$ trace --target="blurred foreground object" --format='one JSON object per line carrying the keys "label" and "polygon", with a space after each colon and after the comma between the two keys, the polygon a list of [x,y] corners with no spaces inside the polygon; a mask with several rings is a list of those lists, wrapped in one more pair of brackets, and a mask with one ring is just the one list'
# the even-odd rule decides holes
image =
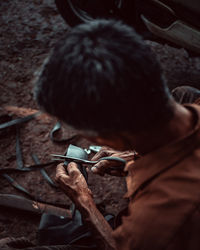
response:
{"label": "blurred foreground object", "polygon": [[200,54],[200,1],[196,0],[189,1],[184,0],[111,0],[107,1],[93,0],[54,0],[61,15],[71,27],[83,22],[89,22],[97,18],[109,18],[121,20],[126,23],[134,27],[138,33],[140,33],[144,38],[161,42],[166,42],[175,46],[182,47],[196,53]]}

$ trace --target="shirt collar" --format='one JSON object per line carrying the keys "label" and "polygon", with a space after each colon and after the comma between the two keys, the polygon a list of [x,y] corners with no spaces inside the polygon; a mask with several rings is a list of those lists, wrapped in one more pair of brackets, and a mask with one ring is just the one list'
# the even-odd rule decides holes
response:
{"label": "shirt collar", "polygon": [[184,106],[193,112],[196,117],[196,122],[194,128],[185,136],[169,144],[143,156],[135,162],[132,166],[128,171],[127,182],[127,187],[128,191],[125,195],[126,198],[132,197],[143,187],[150,181],[167,170],[175,165],[182,159],[187,156],[199,145],[200,141],[200,135],[199,131],[200,125],[200,107],[196,105],[192,104],[184,105]]}

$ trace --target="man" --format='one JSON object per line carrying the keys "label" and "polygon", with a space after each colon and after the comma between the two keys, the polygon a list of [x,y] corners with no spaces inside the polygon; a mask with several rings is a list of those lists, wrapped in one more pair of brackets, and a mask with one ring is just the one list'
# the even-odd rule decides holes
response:
{"label": "man", "polygon": [[[127,176],[127,192],[125,196],[130,199],[128,214],[123,217],[121,225],[113,231],[95,206],[91,192],[75,163],[70,163],[66,168],[61,163],[57,169],[56,179],[65,193],[70,197],[82,213],[84,219],[93,229],[105,248],[112,249],[165,249],[169,250],[188,249],[200,249],[200,216],[199,212],[200,200],[200,137],[199,129],[200,123],[200,107],[193,105],[182,106],[175,101],[170,94],[155,56],[141,38],[135,33],[133,29],[119,22],[113,21],[98,20],[90,23],[83,24],[72,29],[65,38],[57,45],[45,66],[41,75],[38,80],[36,90],[36,97],[40,106],[49,113],[56,116],[78,130],[83,135],[98,144],[105,145],[120,151],[132,150],[132,152],[120,152],[115,154],[129,160],[125,169]],[[93,172],[102,174],[109,165],[107,161],[102,161],[92,168]],[[96,159],[113,152],[102,151],[94,158]],[[137,151],[142,157],[134,162],[135,158],[133,150]]]}

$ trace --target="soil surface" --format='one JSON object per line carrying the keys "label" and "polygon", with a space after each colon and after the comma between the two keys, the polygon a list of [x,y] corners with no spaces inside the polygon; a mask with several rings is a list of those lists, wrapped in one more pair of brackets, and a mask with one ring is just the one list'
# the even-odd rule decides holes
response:
{"label": "soil surface", "polygon": [[[59,15],[53,0],[9,0],[0,2],[0,116],[0,124],[8,120],[26,116],[39,110],[33,97],[33,84],[35,75],[46,57],[59,39],[67,32],[69,28]],[[64,153],[69,144],[59,144],[53,143],[48,135],[56,122],[55,118],[43,114],[35,119],[20,126],[20,143],[22,151],[24,165],[27,166],[34,164],[31,154],[36,154],[41,162],[46,162],[51,160],[50,153]],[[200,89],[200,57],[191,57],[186,50],[173,48],[167,45],[162,45],[155,42],[147,41],[160,60],[165,75],[171,89],[176,86],[183,85],[189,85],[194,86]],[[94,194],[95,202],[104,207],[106,211],[115,214],[125,207],[127,203],[123,198],[125,191],[125,183],[123,178],[112,177],[107,175],[103,177],[95,176],[89,173],[89,186]],[[37,231],[39,224],[40,216],[32,215],[17,210],[0,207],[0,239],[7,237],[26,237],[34,243],[37,243]],[[42,199],[47,202],[52,202],[58,204],[65,204],[66,208],[69,208],[71,202],[62,192],[49,186],[39,171],[20,174],[12,174],[12,177],[25,188],[37,199]],[[1,168],[11,167],[16,168],[16,128],[10,128],[0,132],[0,156]],[[12,187],[4,176],[0,176],[0,180],[1,194],[14,194],[24,196],[24,195]],[[81,138],[76,138],[71,143],[75,145],[87,148],[91,143]],[[76,132],[69,128],[62,131],[61,137],[70,138]],[[55,166],[46,169],[53,180],[55,173]]]}

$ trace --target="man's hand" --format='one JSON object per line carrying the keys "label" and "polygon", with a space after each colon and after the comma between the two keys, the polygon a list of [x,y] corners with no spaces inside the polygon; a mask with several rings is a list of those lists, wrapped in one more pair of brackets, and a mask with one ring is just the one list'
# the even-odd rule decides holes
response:
{"label": "man's hand", "polygon": [[75,203],[82,215],[83,220],[90,225],[92,230],[96,236],[96,239],[101,249],[109,249],[113,250],[116,249],[115,242],[112,236],[112,229],[104,217],[98,210],[92,198],[92,194],[86,182],[84,177],[79,170],[77,164],[73,162],[70,162],[67,167],[60,163],[57,167],[55,180],[59,183],[60,186],[63,190],[71,199]]}
{"label": "man's hand", "polygon": [[[118,157],[123,159],[130,163],[130,160],[133,164],[135,158],[138,156],[136,152],[134,151],[126,151],[120,152],[122,151],[116,151],[107,147],[102,147],[100,151],[91,159],[95,161],[103,157],[108,157],[106,156],[114,157]],[[105,171],[111,167],[115,167],[120,166],[121,163],[119,162],[106,160],[102,160],[96,164],[91,168],[91,171],[96,174],[103,175],[107,172]],[[109,171],[110,176],[111,175],[118,176],[126,176],[127,173],[125,171],[115,170],[111,170],[113,171]]]}
{"label": "man's hand", "polygon": [[73,162],[71,162],[66,166],[62,163],[57,166],[55,179],[62,189],[72,201],[76,204],[80,202],[80,200],[84,200],[91,199],[92,197],[92,193],[90,189],[89,189],[85,179],[78,168],[77,164]]}

